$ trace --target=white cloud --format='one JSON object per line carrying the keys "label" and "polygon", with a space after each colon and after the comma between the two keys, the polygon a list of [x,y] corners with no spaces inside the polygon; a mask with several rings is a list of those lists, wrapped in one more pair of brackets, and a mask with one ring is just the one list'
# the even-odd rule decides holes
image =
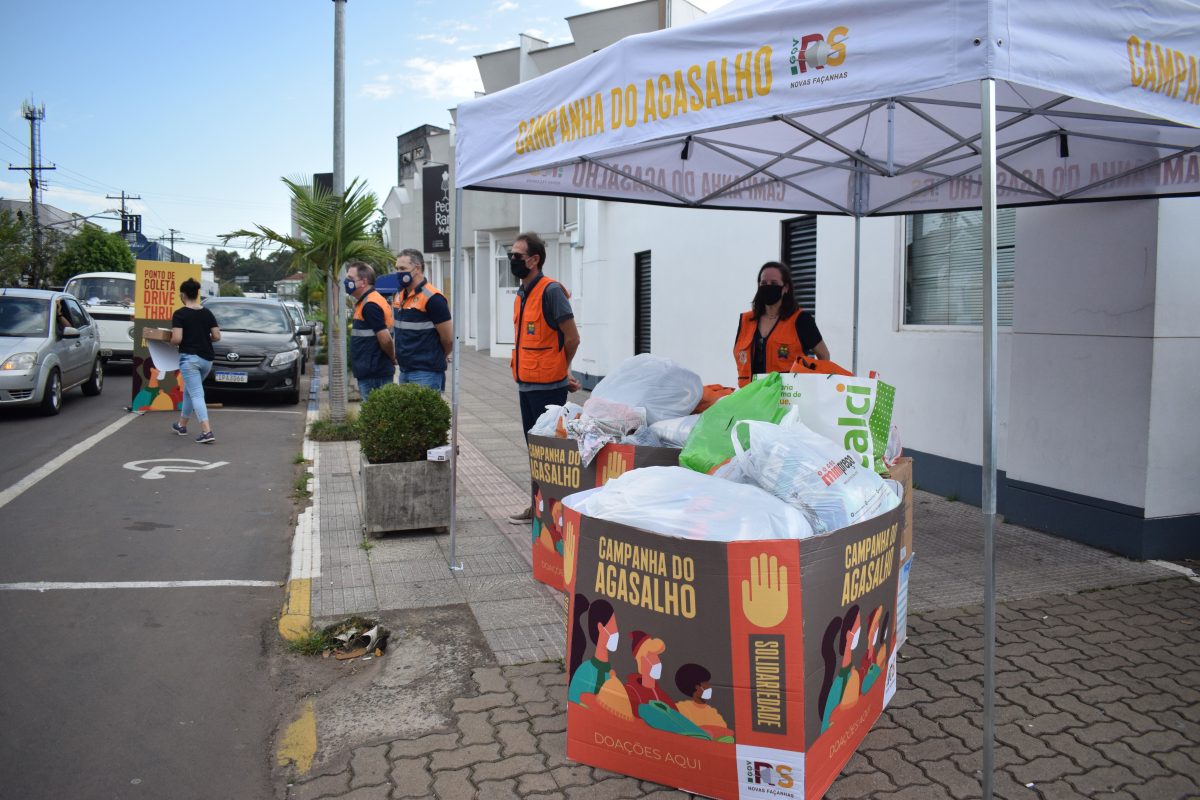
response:
{"label": "white cloud", "polygon": [[[578,5],[585,10],[596,10],[612,8],[617,6],[626,5],[638,0],[577,0]],[[688,0],[706,12],[710,12],[728,3],[731,0]]]}
{"label": "white cloud", "polygon": [[408,59],[404,62],[405,72],[398,76],[398,80],[408,88],[421,93],[432,99],[448,102],[472,98],[478,90],[482,92],[483,88],[474,59],[438,60],[416,57]]}
{"label": "white cloud", "polygon": [[509,0],[502,0],[494,7],[494,12],[504,12],[518,9],[518,4]]}
{"label": "white cloud", "polygon": [[[375,100],[385,100],[392,96],[395,92],[395,88],[386,82],[365,83],[360,90],[360,95]],[[387,76],[382,76],[386,79]]]}
{"label": "white cloud", "polygon": [[423,34],[416,37],[419,41],[430,41],[449,46],[454,45],[459,41],[458,37],[439,34]]}

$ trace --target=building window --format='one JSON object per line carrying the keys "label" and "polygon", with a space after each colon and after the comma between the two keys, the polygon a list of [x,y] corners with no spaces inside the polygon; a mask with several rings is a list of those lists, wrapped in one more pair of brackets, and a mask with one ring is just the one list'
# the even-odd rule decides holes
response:
{"label": "building window", "polygon": [[[906,287],[904,322],[911,325],[976,326],[982,325],[982,306],[981,211],[954,211],[914,215],[906,217],[905,234]],[[997,326],[1011,326],[1015,253],[1015,209],[998,209],[996,231],[997,253]]]}
{"label": "building window", "polygon": [[561,209],[562,229],[569,229],[578,225],[579,205],[579,199],[572,197],[563,197],[561,200]]}
{"label": "building window", "polygon": [[635,252],[635,309],[634,354],[651,353],[651,251]]}
{"label": "building window", "polygon": [[791,274],[795,299],[800,307],[816,317],[816,293],[817,227],[815,215],[784,220],[782,224],[781,261],[788,266]]}

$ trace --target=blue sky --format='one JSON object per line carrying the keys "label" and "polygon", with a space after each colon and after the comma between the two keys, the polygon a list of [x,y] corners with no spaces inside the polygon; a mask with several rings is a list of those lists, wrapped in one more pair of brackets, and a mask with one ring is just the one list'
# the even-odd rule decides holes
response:
{"label": "blue sky", "polygon": [[[177,250],[199,263],[221,233],[258,223],[288,229],[287,191],[279,179],[332,170],[333,3],[328,0],[203,0],[127,0],[117,3],[41,0],[7,5],[0,78],[0,158],[6,167],[28,165],[29,127],[20,114],[23,100],[45,106],[41,160],[58,168],[42,174],[48,185],[43,202],[77,214],[94,214],[117,206],[104,196],[125,191],[143,198],[129,205],[143,216],[143,233],[151,239],[177,229]],[[521,31],[558,44],[568,39],[567,16],[627,2],[623,0],[349,0],[346,7],[346,173],[364,178],[382,202],[396,178],[395,136],[424,123],[449,126],[449,109],[481,89],[473,55],[514,46]],[[0,169],[0,197],[28,199],[27,173]],[[709,11],[726,0],[692,0]],[[96,220],[114,230],[117,221]]]}

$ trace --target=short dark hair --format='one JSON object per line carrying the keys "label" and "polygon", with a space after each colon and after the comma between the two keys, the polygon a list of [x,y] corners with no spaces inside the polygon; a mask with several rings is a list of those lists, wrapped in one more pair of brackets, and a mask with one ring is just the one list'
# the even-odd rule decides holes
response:
{"label": "short dark hair", "polygon": [[179,285],[179,291],[188,299],[193,301],[197,299],[201,288],[201,284],[193,278],[189,278]]}
{"label": "short dark hair", "polygon": [[692,663],[681,665],[675,674],[675,683],[679,691],[689,699],[693,696],[696,689],[700,684],[711,680],[711,673],[703,666]]}
{"label": "short dark hair", "polygon": [[397,255],[397,260],[401,257],[407,256],[411,261],[423,271],[425,267],[425,262],[421,251],[411,248],[407,248],[401,250]]}
{"label": "short dark hair", "polygon": [[364,279],[370,286],[374,286],[376,282],[376,275],[374,269],[367,263],[360,261],[352,261],[347,264],[347,270],[354,269],[356,273],[357,277]]}
{"label": "short dark hair", "polygon": [[[768,261],[760,267],[756,281],[756,292],[763,273],[767,268],[773,268],[780,271],[785,291],[782,296],[780,310],[780,319],[789,316],[799,308],[794,296],[794,287],[790,269],[780,262],[774,261]],[[752,301],[753,317],[756,319],[762,316],[765,311],[765,305],[756,299]]]}
{"label": "short dark hair", "polygon": [[525,232],[518,235],[514,241],[524,241],[527,245],[527,255],[535,255],[539,257],[539,261],[538,270],[544,270],[546,263],[546,246],[544,241],[538,234],[531,232]]}

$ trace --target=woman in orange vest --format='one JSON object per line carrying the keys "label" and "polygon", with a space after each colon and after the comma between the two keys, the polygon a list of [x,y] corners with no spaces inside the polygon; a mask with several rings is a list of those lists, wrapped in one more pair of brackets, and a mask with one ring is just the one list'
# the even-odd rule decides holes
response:
{"label": "woman in orange vest", "polygon": [[821,359],[829,360],[830,354],[812,315],[799,307],[794,297],[790,271],[782,263],[771,261],[761,267],[758,274],[758,287],[750,310],[741,314],[733,352],[737,369],[739,387],[747,385],[753,375],[774,372],[788,372],[797,357],[808,352]]}

